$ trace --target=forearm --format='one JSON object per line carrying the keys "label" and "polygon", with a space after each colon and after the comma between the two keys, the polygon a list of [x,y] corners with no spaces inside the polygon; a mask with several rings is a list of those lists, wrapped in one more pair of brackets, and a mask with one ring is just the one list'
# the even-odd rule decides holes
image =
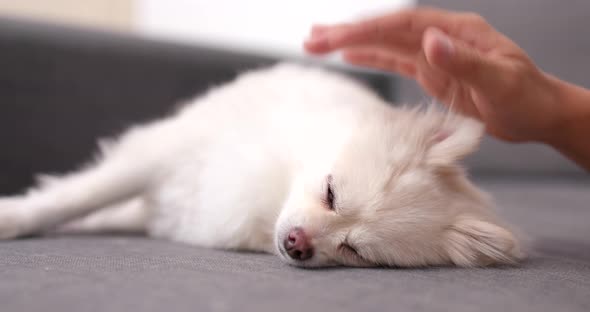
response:
{"label": "forearm", "polygon": [[590,172],[590,90],[556,79],[555,80],[559,102],[563,114],[557,118],[561,119],[556,125],[546,143],[550,145],[585,169]]}

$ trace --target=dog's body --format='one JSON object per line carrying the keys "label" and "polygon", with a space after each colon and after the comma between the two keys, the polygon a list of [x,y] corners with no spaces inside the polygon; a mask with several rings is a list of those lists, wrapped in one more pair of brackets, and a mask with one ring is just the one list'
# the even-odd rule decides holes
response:
{"label": "dog's body", "polygon": [[56,228],[92,231],[146,231],[149,235],[208,247],[252,250],[278,253],[285,262],[299,266],[352,265],[360,266],[381,265],[414,266],[453,264],[467,266],[514,262],[521,257],[517,242],[511,233],[499,224],[490,210],[490,203],[466,178],[455,162],[475,149],[482,133],[482,126],[475,121],[430,110],[424,112],[391,107],[361,85],[347,78],[315,69],[283,64],[269,69],[252,72],[195,100],[174,116],[129,130],[115,142],[104,145],[101,158],[95,165],[63,177],[43,179],[37,188],[24,195],[0,199],[0,238],[6,239]]}

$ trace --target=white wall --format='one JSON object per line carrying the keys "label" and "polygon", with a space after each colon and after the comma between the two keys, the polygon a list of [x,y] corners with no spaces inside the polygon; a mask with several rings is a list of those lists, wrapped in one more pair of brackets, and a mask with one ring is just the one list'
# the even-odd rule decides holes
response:
{"label": "white wall", "polygon": [[301,55],[301,45],[312,24],[317,22],[324,23],[344,21],[412,5],[415,0],[302,0],[296,1],[272,0],[136,0],[136,29],[141,34],[152,37],[190,42],[206,43],[230,48],[274,54]]}

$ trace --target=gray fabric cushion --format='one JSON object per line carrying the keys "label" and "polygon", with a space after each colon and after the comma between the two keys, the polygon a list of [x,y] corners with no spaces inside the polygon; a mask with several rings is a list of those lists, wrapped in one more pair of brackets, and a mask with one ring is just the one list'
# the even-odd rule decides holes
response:
{"label": "gray fabric cushion", "polygon": [[341,268],[321,270],[306,270],[285,266],[275,256],[211,250],[135,237],[60,237],[27,239],[0,243],[0,304],[3,311],[307,311],[590,311],[590,195],[587,182],[560,181],[542,182],[497,180],[481,182],[482,186],[494,194],[504,215],[531,237],[533,248],[530,259],[518,268],[461,269],[451,268],[415,269],[363,269]]}

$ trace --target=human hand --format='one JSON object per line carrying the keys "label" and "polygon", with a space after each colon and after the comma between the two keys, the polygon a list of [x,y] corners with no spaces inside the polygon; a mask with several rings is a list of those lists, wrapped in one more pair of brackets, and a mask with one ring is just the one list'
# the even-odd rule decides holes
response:
{"label": "human hand", "polygon": [[417,8],[396,12],[375,18],[354,23],[333,25],[314,26],[309,39],[304,44],[305,49],[311,54],[324,54],[342,50],[344,59],[349,63],[398,73],[414,79],[431,95],[453,109],[482,121],[490,134],[508,141],[549,141],[555,129],[567,120],[567,111],[560,107],[558,80],[541,71],[518,45],[497,31],[480,16],[472,13],[461,13],[431,8]]}

